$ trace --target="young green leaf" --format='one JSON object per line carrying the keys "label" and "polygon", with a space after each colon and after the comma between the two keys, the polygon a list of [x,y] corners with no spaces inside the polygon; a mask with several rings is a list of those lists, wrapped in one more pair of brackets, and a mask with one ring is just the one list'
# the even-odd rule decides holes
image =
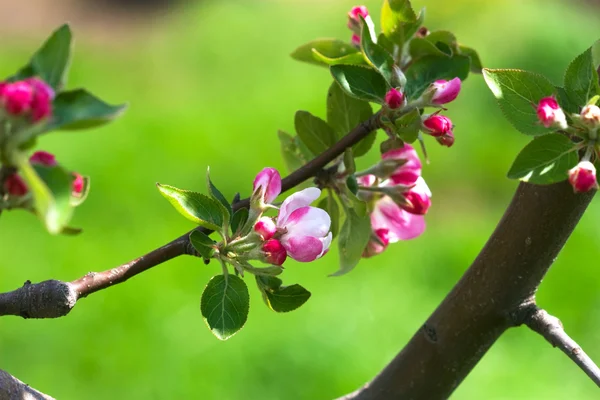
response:
{"label": "young green leaf", "polygon": [[[368,102],[347,95],[337,83],[333,82],[329,89],[327,99],[327,122],[334,131],[337,140],[339,140],[362,122],[370,118],[373,114],[372,108]],[[353,147],[354,156],[359,157],[367,153],[374,143],[376,136],[375,131],[368,135]]]}
{"label": "young green leaf", "polygon": [[234,236],[242,229],[248,218],[249,213],[247,208],[241,208],[235,212],[231,220],[231,227],[232,235],[235,235]]}
{"label": "young green leaf", "polygon": [[183,190],[167,185],[162,185],[157,182],[157,186],[162,195],[167,199],[180,214],[199,225],[211,230],[220,231],[224,221],[224,216],[220,203],[213,199],[205,195],[190,191]]}
{"label": "young green leaf", "polygon": [[485,68],[483,71],[484,78],[488,86],[498,101],[500,107],[508,121],[518,130],[527,135],[536,136],[546,134],[553,130],[546,127],[539,123],[536,111],[536,107],[540,100],[545,97],[551,96],[556,93],[556,89],[546,78],[541,75],[521,70],[504,70],[498,69],[494,70]]}
{"label": "young green leaf", "polygon": [[334,65],[343,64],[358,65],[362,65],[366,64],[363,54],[359,52],[336,58],[331,58],[319,53],[316,49],[312,49],[313,58],[318,61],[323,65],[329,66]]}
{"label": "young green leaf", "polygon": [[214,254],[215,250],[214,246],[215,242],[209,236],[202,232],[198,230],[194,230],[189,236],[190,242],[196,251],[206,260],[210,260]]}
{"label": "young green leaf", "polygon": [[592,96],[600,94],[600,85],[598,77],[598,63],[600,60],[594,60],[594,51],[598,52],[600,57],[600,41],[597,41],[594,45],[581,54],[573,60],[567,69],[564,80],[564,86],[569,98],[580,108],[584,106]]}
{"label": "young green leaf", "polygon": [[41,47],[32,57],[28,65],[22,68],[11,80],[18,80],[37,75],[56,90],[60,90],[64,86],[71,56],[71,48],[72,34],[69,26],[66,24],[60,27],[55,31],[52,34]]}
{"label": "young green leaf", "polygon": [[416,60],[422,57],[427,56],[447,57],[451,56],[441,50],[433,43],[425,38],[421,38],[415,37],[410,41],[409,46],[409,53],[412,59]]}
{"label": "young green leaf", "polygon": [[393,74],[394,59],[391,54],[386,51],[383,47],[374,42],[369,29],[369,25],[363,21],[361,39],[361,45],[366,61],[382,75],[387,82],[387,83],[391,85]]}
{"label": "young green leaf", "polygon": [[249,295],[247,287],[244,281],[240,278],[234,275],[216,275],[208,283],[201,297],[201,312],[204,319],[210,329],[215,336],[221,340],[226,340],[232,336],[240,330],[246,322],[249,310]]}
{"label": "young green leaf", "polygon": [[551,184],[565,180],[568,176],[568,170],[572,168],[579,162],[576,145],[566,136],[559,134],[548,134],[534,139],[520,152],[508,173],[509,179],[519,179],[523,181],[538,184]]}
{"label": "young green leaf", "polygon": [[409,1],[407,0],[384,0],[381,12],[381,25],[383,34],[400,48],[404,45],[416,31],[422,22],[423,12],[417,17]]}
{"label": "young green leaf", "polygon": [[405,142],[412,143],[417,140],[419,132],[421,128],[421,116],[418,109],[415,109],[410,112],[406,114],[399,118],[395,121],[396,133],[400,139]]}
{"label": "young green leaf", "polygon": [[417,99],[429,85],[435,81],[442,79],[449,80],[457,77],[464,81],[468,77],[470,66],[470,61],[467,56],[455,55],[453,57],[441,56],[426,56],[417,60],[409,66],[405,72],[407,80],[407,85],[405,89],[405,95],[410,99]]}
{"label": "young green leaf", "polygon": [[323,152],[333,145],[336,141],[335,133],[331,127],[324,121],[306,111],[297,111],[295,115],[295,126],[298,136],[313,154],[319,154]]}
{"label": "young green leaf", "polygon": [[226,231],[228,229],[229,223],[233,213],[231,205],[225,198],[221,192],[215,187],[210,178],[209,169],[207,169],[207,187],[209,195],[215,200],[217,201],[221,208],[224,219],[223,223],[223,227]]}
{"label": "young green leaf", "polygon": [[357,265],[361,258],[364,250],[371,236],[372,232],[370,218],[368,214],[361,216],[358,215],[354,208],[346,208],[346,219],[341,229],[338,239],[338,243],[340,262],[340,269],[331,276],[339,276],[348,273]]}
{"label": "young green leaf", "polygon": [[15,156],[17,166],[33,195],[34,205],[35,211],[45,224],[47,231],[52,234],[59,234],[66,228],[72,216],[73,208],[70,204],[72,192],[73,175],[60,166],[48,167],[40,166],[36,165],[35,167],[30,164],[26,155],[22,153]]}
{"label": "young green leaf", "polygon": [[45,127],[45,131],[49,131],[58,129],[69,130],[73,130],[86,129],[101,126],[111,121],[121,115],[127,106],[123,105],[112,106],[104,102],[83,89],[76,89],[76,90],[61,92],[55,99],[53,105],[54,108],[52,117]]}
{"label": "young green leaf", "polygon": [[479,56],[477,52],[473,49],[465,46],[459,45],[459,54],[464,55],[469,57],[470,61],[470,71],[474,73],[482,73],[483,66]]}
{"label": "young green leaf", "polygon": [[263,295],[263,299],[269,308],[276,312],[283,313],[295,310],[304,304],[310,298],[311,294],[310,292],[300,285],[296,284],[288,286],[282,286],[282,281],[278,278],[270,276],[257,276],[256,277],[257,284]]}
{"label": "young green leaf", "polygon": [[383,76],[373,69],[354,65],[335,65],[330,67],[331,74],[336,81],[346,93],[353,97],[363,100],[379,103],[383,103],[386,94],[389,87]]}
{"label": "young green leaf", "polygon": [[332,65],[327,62],[323,61],[323,58],[329,60],[339,60],[355,53],[362,61],[362,56],[358,50],[348,42],[336,39],[318,39],[305,44],[297,48],[291,55],[296,60],[322,66]]}

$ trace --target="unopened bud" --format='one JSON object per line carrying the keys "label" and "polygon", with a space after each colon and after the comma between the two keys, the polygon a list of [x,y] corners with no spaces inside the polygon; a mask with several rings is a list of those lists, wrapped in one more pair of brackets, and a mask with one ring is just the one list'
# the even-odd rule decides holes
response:
{"label": "unopened bud", "polygon": [[361,39],[359,35],[355,34],[354,33],[351,37],[351,44],[357,48],[360,48],[361,44]]}
{"label": "unopened bud", "polygon": [[281,266],[285,261],[287,257],[287,253],[285,249],[280,241],[275,239],[270,239],[265,242],[262,247],[263,255],[263,261],[275,265]]}
{"label": "unopened bud", "polygon": [[555,128],[566,129],[568,125],[567,124],[566,117],[563,111],[557,102],[554,97],[547,97],[541,99],[537,107],[536,111],[539,121],[547,128],[553,127]]}
{"label": "unopened bud", "polygon": [[452,132],[448,132],[448,133],[442,136],[438,137],[436,137],[437,142],[441,145],[447,147],[451,147],[454,143],[454,136]]}
{"label": "unopened bud", "polygon": [[431,84],[431,85],[425,92],[423,96],[429,100],[431,104],[438,105],[445,104],[455,100],[459,93],[461,88],[461,81],[458,77],[449,81],[443,80],[438,80]]}
{"label": "unopened bud", "polygon": [[54,155],[48,152],[42,151],[37,151],[32,154],[30,158],[30,163],[35,164],[41,165],[47,167],[52,167],[57,165],[56,159]]}
{"label": "unopened bud", "polygon": [[569,170],[569,181],[573,188],[576,193],[589,191],[592,189],[598,189],[598,185],[596,177],[596,169],[592,163],[588,161],[581,161],[577,166]]}
{"label": "unopened bud", "polygon": [[389,230],[382,228],[378,229],[372,233],[372,236],[363,252],[362,257],[367,258],[374,256],[383,252],[387,247],[389,243]]}
{"label": "unopened bud", "polygon": [[580,116],[583,123],[590,128],[595,129],[600,127],[600,107],[591,104],[585,106],[582,110]]}
{"label": "unopened bud", "polygon": [[443,136],[447,134],[452,131],[453,126],[451,121],[448,117],[440,115],[432,115],[427,117],[423,121],[423,125],[425,129],[425,132],[429,134],[434,137],[438,137]]}
{"label": "unopened bud", "polygon": [[261,217],[254,226],[254,231],[261,236],[263,240],[268,240],[272,238],[276,232],[277,228],[272,218],[266,217]]}
{"label": "unopened bud", "polygon": [[4,84],[1,89],[0,96],[1,101],[8,114],[15,116],[19,116],[26,113],[31,109],[31,105],[33,98],[33,89],[31,85],[24,81],[17,82]]}
{"label": "unopened bud", "polygon": [[400,91],[394,88],[392,88],[386,93],[385,98],[385,102],[390,109],[396,109],[402,106],[404,101],[404,94]]}
{"label": "unopened bud", "polygon": [[83,192],[85,184],[85,180],[84,180],[83,176],[77,173],[73,174],[75,178],[72,185],[72,190],[73,194],[78,195],[79,195]]}
{"label": "unopened bud", "polygon": [[10,175],[6,178],[3,186],[5,192],[12,196],[20,197],[25,195],[29,192],[27,186],[23,180],[17,173]]}
{"label": "unopened bud", "polygon": [[252,204],[263,205],[272,203],[281,192],[281,178],[279,172],[273,168],[264,168],[256,177],[253,184],[253,193],[251,201]]}

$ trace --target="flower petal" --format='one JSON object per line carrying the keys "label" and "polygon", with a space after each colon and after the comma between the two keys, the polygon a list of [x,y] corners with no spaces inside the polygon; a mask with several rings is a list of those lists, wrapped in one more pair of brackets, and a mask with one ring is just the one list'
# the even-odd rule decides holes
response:
{"label": "flower petal", "polygon": [[324,238],[320,238],[321,242],[322,242],[323,248],[321,254],[316,258],[320,258],[323,256],[327,253],[332,242],[332,234],[330,231],[327,236]]}
{"label": "flower petal", "polygon": [[320,238],[326,236],[330,229],[331,219],[327,212],[319,208],[306,206],[306,207],[298,208],[289,215],[284,227],[287,231],[284,236],[312,236]]}
{"label": "flower petal", "polygon": [[311,187],[295,193],[290,196],[282,203],[277,220],[277,226],[282,227],[286,222],[290,214],[294,211],[299,208],[308,206],[314,201],[319,198],[321,191],[317,188]]}
{"label": "flower petal", "polygon": [[383,196],[376,204],[371,216],[371,222],[373,230],[382,229],[389,229],[389,242],[394,243],[400,240],[407,240],[415,238],[421,235],[425,229],[425,222],[423,216],[409,213],[402,209],[388,196]]}
{"label": "flower petal", "polygon": [[301,237],[297,236],[286,237],[284,236],[281,241],[289,256],[297,261],[304,262],[308,262],[313,261],[321,256],[324,248],[324,244],[321,239],[310,236]]}

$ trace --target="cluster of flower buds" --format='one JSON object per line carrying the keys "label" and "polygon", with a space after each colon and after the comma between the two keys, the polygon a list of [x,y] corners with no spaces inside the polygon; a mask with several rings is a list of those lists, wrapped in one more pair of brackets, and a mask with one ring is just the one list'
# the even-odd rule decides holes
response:
{"label": "cluster of flower buds", "polygon": [[0,83],[0,104],[7,115],[14,118],[25,117],[29,119],[32,123],[37,123],[48,118],[52,113],[52,104],[55,94],[52,88],[41,79],[34,77],[23,80],[14,82],[4,82]]}
{"label": "cluster of flower buds", "polygon": [[588,191],[599,188],[596,176],[596,170],[592,158],[600,158],[597,147],[598,134],[600,130],[600,107],[594,104],[588,104],[584,106],[579,114],[572,114],[571,119],[574,127],[570,127],[565,113],[554,96],[549,96],[541,99],[536,107],[536,111],[539,122],[545,127],[560,130],[566,130],[573,129],[576,134],[584,139],[583,147],[587,150],[578,165],[568,171],[568,179],[573,188],[576,193]]}
{"label": "cluster of flower buds", "polygon": [[367,7],[363,5],[353,7],[348,13],[348,27],[353,33],[351,37],[351,42],[355,47],[360,48],[361,41],[361,37],[362,23],[361,18],[370,26],[374,26],[372,19],[369,14]]}
{"label": "cluster of flower buds", "polygon": [[[28,194],[29,190],[24,180],[18,173],[13,173],[6,178],[4,182],[4,192],[8,195],[16,198],[20,198]],[[37,151],[30,156],[30,164],[51,168],[57,165],[56,157],[52,154],[44,151]],[[77,173],[73,173],[72,194],[73,196],[78,197],[83,193],[85,182],[83,176]]]}
{"label": "cluster of flower buds", "polygon": [[357,178],[359,186],[358,196],[369,203],[371,212],[372,238],[363,253],[363,257],[370,257],[380,253],[386,249],[388,244],[417,237],[422,234],[425,228],[424,216],[431,205],[431,193],[421,174],[422,164],[415,149],[409,143],[404,146],[384,153],[379,164],[369,170],[368,173]]}
{"label": "cluster of flower buds", "polygon": [[259,238],[260,244],[260,250],[256,257],[262,261],[278,266],[282,265],[288,256],[297,261],[304,262],[313,261],[323,256],[328,250],[332,240],[332,235],[330,231],[331,220],[329,214],[322,209],[309,206],[320,197],[321,191],[317,188],[308,188],[291,195],[281,204],[277,217],[273,218],[261,215],[270,208],[278,208],[271,204],[281,192],[281,178],[279,172],[273,168],[265,168],[259,173],[254,181],[254,187],[251,199],[251,214],[256,221],[250,220],[253,224],[253,234]]}

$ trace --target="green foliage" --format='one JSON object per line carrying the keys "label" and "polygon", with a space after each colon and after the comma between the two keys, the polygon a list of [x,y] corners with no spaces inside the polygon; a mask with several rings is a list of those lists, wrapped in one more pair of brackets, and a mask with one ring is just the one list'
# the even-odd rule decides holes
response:
{"label": "green foliage", "polygon": [[600,61],[600,39],[594,45],[574,59],[568,67],[565,74],[564,83],[564,87],[568,99],[580,108],[584,106],[592,96],[600,94],[600,85],[597,72]]}
{"label": "green foliage", "polygon": [[204,319],[210,329],[215,336],[222,340],[227,340],[241,329],[246,322],[249,310],[249,295],[247,287],[244,281],[240,278],[234,275],[218,275],[213,277],[208,283],[201,297],[201,312]]}
{"label": "green foliage", "polygon": [[38,76],[45,81],[56,90],[60,90],[64,86],[71,57],[71,50],[72,34],[69,26],[66,23],[55,31],[32,57],[29,63],[18,72],[11,80],[20,80],[29,77]]}
{"label": "green foliage", "polygon": [[362,53],[348,42],[336,39],[318,39],[305,44],[297,48],[291,55],[296,60],[322,66],[327,66],[339,64],[364,64]]}
{"label": "green foliage", "polygon": [[199,230],[194,230],[189,236],[190,242],[196,251],[206,260],[211,259],[214,254],[215,250],[214,246],[215,242],[206,234]]}
{"label": "green foliage", "polygon": [[449,80],[457,77],[464,81],[468,76],[471,63],[469,57],[462,55],[455,55],[451,57],[443,56],[434,56],[430,55],[418,59],[409,66],[405,72],[407,83],[405,93],[409,100],[418,98],[429,85],[435,81],[443,79]]}
{"label": "green foliage", "polygon": [[396,133],[400,139],[405,142],[412,143],[417,140],[421,126],[421,116],[418,109],[415,109],[410,112],[397,119],[394,124]]}
{"label": "green foliage", "polygon": [[[337,83],[333,82],[329,89],[327,97],[327,122],[334,131],[337,141],[347,134],[362,122],[368,120],[373,114],[372,108],[368,102],[347,95]],[[353,147],[353,156],[359,157],[367,153],[372,146],[376,138],[376,132],[374,131],[368,135]]]}
{"label": "green foliage", "polygon": [[422,24],[425,12],[422,10],[418,16],[417,16],[408,0],[384,0],[381,12],[381,25],[384,36],[391,42],[395,44],[401,50],[405,42],[409,40]]}
{"label": "green foliage", "polygon": [[470,60],[470,68],[471,72],[478,73],[482,73],[483,65],[477,52],[473,49],[465,46],[459,45],[459,53],[463,55],[468,56]]}
{"label": "green foliage", "polygon": [[556,92],[555,87],[542,75],[520,70],[486,69],[483,70],[484,78],[488,86],[496,98],[505,116],[517,130],[527,135],[536,136],[546,134],[553,130],[549,128],[546,128],[539,123],[536,112],[536,106],[541,99],[552,95]]}
{"label": "green foliage", "polygon": [[550,184],[562,181],[566,179],[568,170],[574,167],[578,162],[577,148],[568,137],[560,134],[549,134],[534,139],[520,152],[508,173],[508,177],[512,179],[519,179],[523,181],[538,184]]}
{"label": "green foliage", "polygon": [[386,94],[389,88],[387,83],[381,74],[370,68],[352,65],[335,65],[330,67],[331,74],[335,80],[347,94],[358,99],[378,103],[383,103]]}
{"label": "green foliage", "polygon": [[280,130],[278,133],[278,137],[280,141],[280,148],[284,162],[289,172],[291,172],[301,167],[310,160],[302,150],[301,146],[305,146],[300,139]]}
{"label": "green foliage", "polygon": [[248,218],[249,213],[247,208],[241,208],[235,212],[231,220],[231,234],[235,237],[244,226]]}
{"label": "green foliage", "polygon": [[324,121],[306,111],[297,111],[295,115],[295,128],[298,136],[310,151],[315,154],[320,154],[336,143],[336,136],[332,128]]}
{"label": "green foliage", "polygon": [[220,232],[224,222],[224,214],[222,210],[222,205],[217,201],[212,198],[197,192],[182,190],[168,185],[156,184],[160,192],[173,206],[181,215],[203,227]]}
{"label": "green foliage", "polygon": [[220,207],[222,212],[223,218],[223,223],[222,225],[224,232],[227,232],[231,218],[233,213],[231,205],[226,199],[220,191],[215,187],[210,178],[209,170],[207,168],[207,177],[206,175],[207,182],[207,186],[208,192],[212,199],[216,200]]}
{"label": "green foliage", "polygon": [[332,193],[330,193],[318,203],[318,207],[324,210],[328,213],[331,218],[331,225],[330,230],[334,239],[335,239],[338,234],[339,230],[340,218],[340,210],[337,201]]}
{"label": "green foliage", "polygon": [[279,278],[271,276],[256,276],[257,284],[263,295],[263,299],[269,308],[276,312],[281,313],[292,311],[298,308],[308,301],[311,295],[310,292],[300,285],[296,284],[289,286],[282,286],[282,282]]}
{"label": "green foliage", "polygon": [[370,31],[369,30],[369,25],[363,21],[363,26],[361,36],[361,47],[367,62],[381,74],[389,85],[391,85],[393,74],[394,60],[391,54],[381,46],[374,42]]}
{"label": "green foliage", "polygon": [[338,271],[332,274],[332,276],[338,276],[346,274],[356,266],[360,260],[363,252],[370,238],[372,233],[370,217],[367,213],[359,213],[352,207],[345,207],[346,218],[338,237],[338,245],[340,262],[340,266]]}

